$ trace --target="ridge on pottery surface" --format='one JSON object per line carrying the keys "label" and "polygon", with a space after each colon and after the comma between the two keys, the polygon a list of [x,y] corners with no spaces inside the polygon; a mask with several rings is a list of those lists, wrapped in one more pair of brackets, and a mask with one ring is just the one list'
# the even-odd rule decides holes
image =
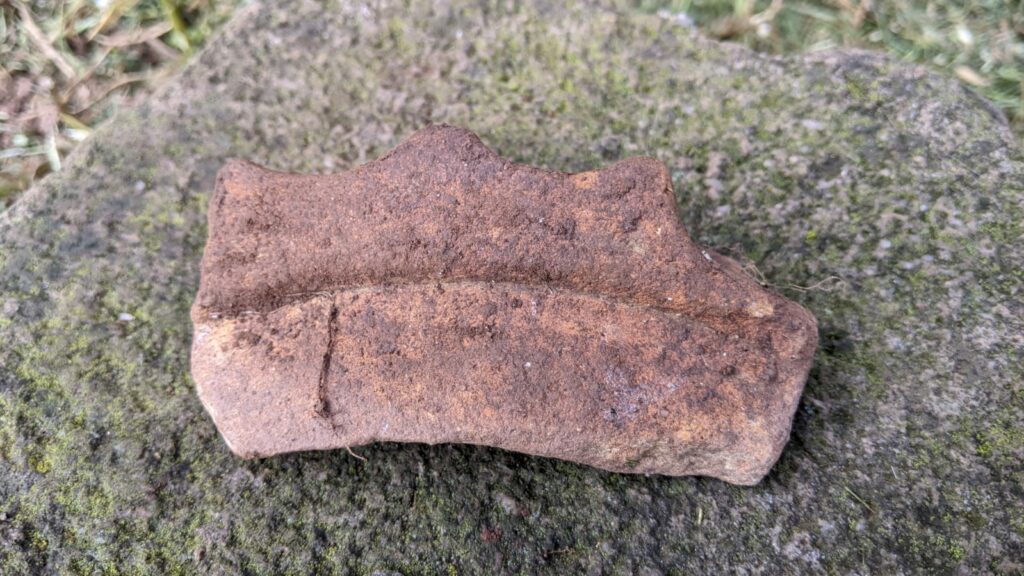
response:
{"label": "ridge on pottery surface", "polygon": [[817,343],[815,319],[802,307],[762,288],[731,260],[692,242],[678,220],[670,177],[664,165],[650,158],[632,158],[598,171],[568,174],[512,163],[496,155],[467,130],[437,125],[415,133],[382,158],[345,173],[322,176],[282,174],[237,160],[222,168],[209,209],[209,239],[203,256],[200,288],[192,312],[194,331],[192,368],[199,395],[231,449],[243,457],[361,445],[377,441],[474,443],[570,460],[618,472],[710,475],[738,484],[755,484],[773,465],[784,446]]}

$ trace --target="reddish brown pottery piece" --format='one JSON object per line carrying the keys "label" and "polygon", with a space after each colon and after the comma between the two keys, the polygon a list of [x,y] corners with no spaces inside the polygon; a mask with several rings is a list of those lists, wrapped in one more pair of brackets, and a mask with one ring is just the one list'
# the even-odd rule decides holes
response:
{"label": "reddish brown pottery piece", "polygon": [[731,260],[693,242],[679,222],[669,174],[663,164],[651,158],[630,158],[598,171],[568,174],[513,163],[496,155],[469,131],[440,125],[418,131],[380,159],[342,174],[319,176],[277,173],[246,162],[230,162],[220,171],[209,211],[209,236],[201,266],[200,289],[191,313],[194,326],[192,369],[199,396],[230,448],[242,457],[263,457],[286,452],[356,446],[380,441],[479,444],[573,461],[616,472],[712,476],[737,484],[755,484],[766,474],[782,452],[817,343],[816,319],[802,307],[762,288]]}

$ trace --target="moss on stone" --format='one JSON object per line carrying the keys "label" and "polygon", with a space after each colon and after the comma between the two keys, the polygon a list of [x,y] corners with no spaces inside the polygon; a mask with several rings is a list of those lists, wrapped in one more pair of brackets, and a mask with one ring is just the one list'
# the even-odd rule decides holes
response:
{"label": "moss on stone", "polygon": [[[584,6],[389,5],[377,11],[302,3],[247,10],[171,87],[101,130],[62,173],[48,179],[0,219],[0,574],[387,573],[670,573],[760,571],[925,573],[992,570],[1024,555],[1024,368],[1022,361],[1022,155],[997,113],[954,83],[867,53],[829,53],[802,59],[769,58],[703,40],[663,18]],[[823,340],[787,449],[773,473],[757,488],[736,488],[706,479],[627,476],[477,447],[384,445],[361,448],[366,464],[339,453],[299,454],[250,463],[230,456],[195,397],[188,374],[191,305],[205,232],[205,208],[215,172],[227,157],[244,157],[278,169],[327,172],[372,159],[423,123],[444,121],[472,128],[504,156],[563,170],[585,170],[638,153],[660,157],[671,169],[683,219],[693,236],[750,262],[771,285],[815,311]]]}

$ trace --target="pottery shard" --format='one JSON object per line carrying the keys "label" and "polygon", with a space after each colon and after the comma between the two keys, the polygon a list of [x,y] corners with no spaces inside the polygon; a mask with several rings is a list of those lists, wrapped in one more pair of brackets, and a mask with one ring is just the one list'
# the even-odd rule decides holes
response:
{"label": "pottery shard", "polygon": [[669,174],[663,164],[650,158],[630,158],[598,171],[568,174],[517,164],[499,157],[469,131],[442,126],[419,130],[382,158],[342,174],[319,176],[277,173],[237,160],[221,169],[209,211],[209,237],[202,262],[200,289],[193,308],[192,370],[200,397],[230,448],[242,457],[262,457],[285,452],[357,446],[378,441],[479,444],[578,462],[617,472],[712,476],[737,484],[755,484],[769,471],[784,446],[817,343],[816,321],[804,308],[762,288],[729,259],[694,243],[680,224]]}

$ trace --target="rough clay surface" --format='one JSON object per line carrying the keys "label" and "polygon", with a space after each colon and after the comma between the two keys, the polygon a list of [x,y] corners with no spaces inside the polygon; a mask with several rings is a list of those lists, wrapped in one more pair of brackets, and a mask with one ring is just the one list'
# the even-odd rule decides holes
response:
{"label": "rough clay surface", "polygon": [[692,242],[680,223],[667,166],[652,158],[631,158],[604,169],[571,175],[514,163],[499,157],[468,130],[434,125],[416,132],[379,160],[333,176],[309,176],[274,172],[240,161],[222,168],[211,200],[199,290],[193,310],[192,374],[200,397],[232,451],[253,458],[301,450],[349,447],[381,441],[478,444],[569,460],[619,472],[714,476],[738,484],[755,484],[771,469],[785,444],[817,343],[816,324],[807,310],[763,289],[734,262]]}
{"label": "rough clay surface", "polygon": [[[669,17],[588,6],[376,3],[372,5],[299,2],[248,7],[183,75],[147,104],[112,121],[57,173],[0,217],[0,574],[608,573],[1019,574],[1024,564],[1024,227],[1024,157],[997,112],[953,81],[863,52],[824,53],[793,59],[770,58],[700,39]],[[465,445],[378,444],[358,450],[365,463],[340,450],[241,461],[227,449],[198,399],[189,373],[190,307],[196,294],[209,199],[218,169],[232,156],[293,172],[336,172],[374,159],[429,122],[470,127],[499,153],[518,162],[570,171],[592,170],[632,155],[655,155],[669,166],[684,225],[696,240],[756,266],[768,282],[816,316],[822,341],[795,418],[791,440],[771,473],[756,487],[740,488],[706,478],[612,474],[572,463]]]}

